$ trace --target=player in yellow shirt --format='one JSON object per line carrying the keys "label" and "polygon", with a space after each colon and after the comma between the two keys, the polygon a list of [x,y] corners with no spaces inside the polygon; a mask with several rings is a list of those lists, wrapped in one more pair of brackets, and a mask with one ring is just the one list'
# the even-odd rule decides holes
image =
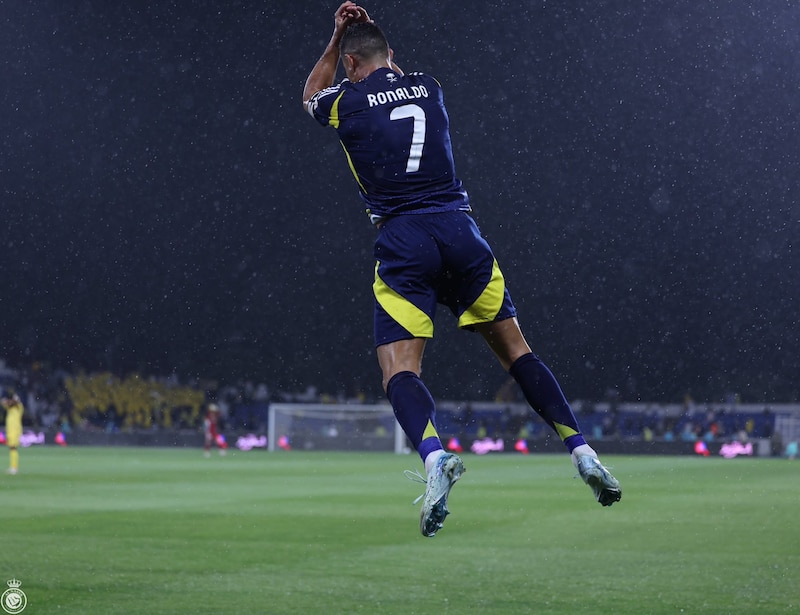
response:
{"label": "player in yellow shirt", "polygon": [[17,474],[19,462],[19,454],[18,450],[22,431],[22,415],[24,411],[24,407],[18,395],[16,394],[4,393],[0,401],[5,409],[6,416],[5,419],[6,441],[9,448],[10,462],[8,474]]}

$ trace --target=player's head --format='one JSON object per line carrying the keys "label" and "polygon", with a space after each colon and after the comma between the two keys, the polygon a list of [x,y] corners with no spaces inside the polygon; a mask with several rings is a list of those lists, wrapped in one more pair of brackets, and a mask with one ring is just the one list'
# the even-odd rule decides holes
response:
{"label": "player's head", "polygon": [[214,413],[215,413],[219,412],[219,408],[217,404],[213,403],[212,403],[208,405],[208,411]]}
{"label": "player's head", "polygon": [[388,41],[380,27],[371,22],[362,22],[350,25],[343,34],[340,42],[339,49],[343,64],[348,77],[352,80],[357,66],[383,64],[388,60],[390,53]]}

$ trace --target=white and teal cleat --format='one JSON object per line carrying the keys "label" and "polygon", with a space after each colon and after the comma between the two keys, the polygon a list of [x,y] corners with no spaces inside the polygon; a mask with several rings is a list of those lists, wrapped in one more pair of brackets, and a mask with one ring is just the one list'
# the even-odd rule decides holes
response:
{"label": "white and teal cleat", "polygon": [[439,458],[425,480],[419,473],[406,472],[407,476],[427,485],[424,495],[417,499],[415,503],[424,497],[420,518],[420,532],[427,537],[433,537],[443,526],[444,521],[449,512],[447,505],[448,496],[452,487],[465,471],[463,462],[459,456],[447,452]]}
{"label": "white and teal cleat", "polygon": [[597,458],[590,455],[575,455],[574,461],[581,478],[592,490],[597,501],[603,506],[610,506],[614,503],[620,501],[622,495],[620,485],[616,478],[603,466]]}

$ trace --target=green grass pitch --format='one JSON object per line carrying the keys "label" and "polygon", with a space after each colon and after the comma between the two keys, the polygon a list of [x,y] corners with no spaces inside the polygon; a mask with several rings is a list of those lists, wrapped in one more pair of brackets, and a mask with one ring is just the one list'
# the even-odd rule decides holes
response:
{"label": "green grass pitch", "polygon": [[422,466],[417,458],[375,453],[229,452],[228,457],[204,459],[199,450],[127,448],[35,447],[21,450],[21,473],[0,478],[0,591],[8,578],[19,579],[29,601],[23,615],[44,614],[350,614],[557,614],[792,613],[800,611],[800,460],[667,457],[605,457],[623,486],[623,500],[609,509],[600,507],[574,473],[567,455],[464,455],[467,471],[450,496],[451,516],[436,538],[423,538],[418,531],[418,507],[411,504],[423,487],[403,478],[402,469]]}

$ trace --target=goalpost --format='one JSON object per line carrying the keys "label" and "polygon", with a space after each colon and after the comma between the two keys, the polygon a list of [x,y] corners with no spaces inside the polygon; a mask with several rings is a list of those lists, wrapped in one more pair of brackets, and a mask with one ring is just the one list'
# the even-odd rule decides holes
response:
{"label": "goalpost", "polygon": [[782,444],[784,448],[789,442],[800,442],[800,416],[785,416],[779,415],[775,417],[775,422],[774,431],[780,435]]}
{"label": "goalpost", "polygon": [[397,422],[390,404],[363,405],[294,403],[270,404],[268,415],[268,451],[290,447],[297,450],[393,451],[398,454],[410,453],[405,435]]}

